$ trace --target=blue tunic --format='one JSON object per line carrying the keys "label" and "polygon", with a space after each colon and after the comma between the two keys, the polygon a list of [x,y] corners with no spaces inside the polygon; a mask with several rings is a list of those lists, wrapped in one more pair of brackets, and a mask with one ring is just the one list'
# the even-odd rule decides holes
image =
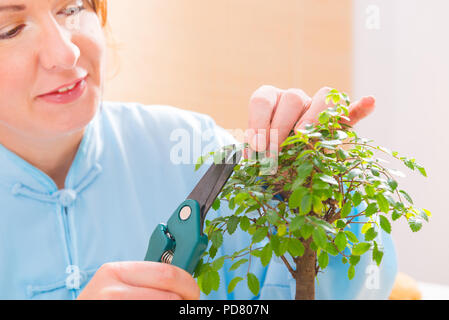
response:
{"label": "blue tunic", "polygon": [[[195,162],[203,152],[196,141],[203,139],[201,145],[213,149],[236,142],[230,133],[219,126],[207,115],[159,105],[146,106],[136,103],[104,102],[88,126],[65,182],[65,188],[60,191],[49,176],[0,145],[0,240],[0,299],[75,299],[102,264],[115,261],[143,261],[150,236],[157,223],[165,222],[182,201],[186,198],[206,170],[207,165],[195,172]],[[396,273],[396,262],[394,248],[390,236],[381,234],[386,253],[380,269],[373,266],[368,255],[363,257],[356,269],[356,277],[351,281],[347,279],[348,266],[341,263],[341,257],[331,257],[328,268],[318,276],[316,298],[323,299],[387,298],[393,284]],[[208,299],[294,299],[295,283],[287,270],[279,260],[274,259],[267,268],[252,262],[251,271],[261,279],[261,294],[255,298],[242,281],[232,294],[227,294],[227,285],[240,271],[222,272],[220,290],[202,298]],[[230,254],[250,240],[247,235],[239,230],[230,238],[225,238],[222,254]],[[187,134],[191,149],[179,152],[178,147]],[[223,207],[211,214],[231,214]],[[226,263],[224,270],[229,269],[230,264]],[[214,135],[201,135],[206,131]]]}

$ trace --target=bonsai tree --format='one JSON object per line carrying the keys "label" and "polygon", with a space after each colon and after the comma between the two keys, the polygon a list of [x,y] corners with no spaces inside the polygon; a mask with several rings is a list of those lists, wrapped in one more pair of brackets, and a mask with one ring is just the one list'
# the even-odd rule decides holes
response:
{"label": "bonsai tree", "polygon": [[[325,269],[329,262],[329,255],[341,256],[342,262],[348,265],[347,277],[352,279],[361,256],[370,252],[373,261],[379,266],[383,256],[383,249],[376,239],[380,230],[390,234],[392,221],[406,219],[412,231],[417,233],[431,214],[428,210],[415,207],[409,193],[399,188],[396,177],[400,172],[385,167],[385,160],[378,158],[377,154],[382,153],[399,160],[409,168],[427,177],[425,169],[412,158],[404,157],[383,147],[375,146],[371,140],[359,138],[350,126],[341,123],[348,119],[348,109],[350,102],[346,94],[333,90],[328,95],[326,103],[331,106],[319,115],[319,123],[299,132],[292,132],[282,145],[278,155],[278,171],[272,175],[260,175],[272,163],[273,158],[256,156],[241,161],[235,168],[233,174],[212,206],[216,210],[225,202],[234,214],[227,216],[221,216],[206,222],[205,231],[211,243],[195,272],[201,290],[207,294],[218,289],[220,280],[218,271],[223,268],[225,259],[233,261],[230,270],[235,270],[253,259],[260,259],[263,266],[267,266],[274,255],[280,258],[296,282],[296,299],[315,299],[315,279],[319,271]],[[232,255],[217,257],[218,249],[222,246],[224,233],[232,235],[238,228],[249,234],[252,241],[247,247],[237,248]],[[245,280],[252,293],[256,296],[260,290],[259,279],[247,269],[246,278],[236,277],[229,282],[228,292],[232,292],[238,283]],[[233,146],[228,146],[205,155],[198,160],[197,169],[211,156],[216,163],[222,161],[225,150]],[[351,230],[351,224],[363,224],[361,229],[362,237],[357,237]],[[244,143],[239,148],[249,148]]]}

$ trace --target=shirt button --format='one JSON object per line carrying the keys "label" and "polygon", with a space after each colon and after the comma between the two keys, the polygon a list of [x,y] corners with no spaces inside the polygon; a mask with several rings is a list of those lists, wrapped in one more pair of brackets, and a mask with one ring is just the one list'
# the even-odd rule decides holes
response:
{"label": "shirt button", "polygon": [[65,207],[67,207],[71,206],[76,199],[77,195],[76,191],[75,191],[71,189],[65,189],[60,191],[59,190],[59,194],[58,198],[59,204]]}

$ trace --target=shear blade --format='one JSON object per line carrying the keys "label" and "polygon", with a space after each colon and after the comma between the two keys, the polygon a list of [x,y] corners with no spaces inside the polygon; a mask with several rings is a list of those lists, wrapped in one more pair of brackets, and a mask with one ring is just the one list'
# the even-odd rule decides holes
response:
{"label": "shear blade", "polygon": [[201,212],[201,223],[203,223],[208,212],[213,203],[218,196],[232,174],[235,167],[240,161],[242,156],[242,150],[237,150],[236,152],[235,147],[231,150],[225,150],[226,154],[221,163],[213,163],[206,173],[199,182],[188,197],[188,199],[196,200],[199,203]]}

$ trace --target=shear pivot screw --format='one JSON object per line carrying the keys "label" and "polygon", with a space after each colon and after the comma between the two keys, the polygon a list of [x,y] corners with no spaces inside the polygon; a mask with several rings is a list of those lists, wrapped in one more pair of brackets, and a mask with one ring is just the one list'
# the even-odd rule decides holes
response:
{"label": "shear pivot screw", "polygon": [[186,220],[190,218],[191,214],[191,208],[188,206],[186,206],[182,208],[179,215],[181,220],[185,221]]}

